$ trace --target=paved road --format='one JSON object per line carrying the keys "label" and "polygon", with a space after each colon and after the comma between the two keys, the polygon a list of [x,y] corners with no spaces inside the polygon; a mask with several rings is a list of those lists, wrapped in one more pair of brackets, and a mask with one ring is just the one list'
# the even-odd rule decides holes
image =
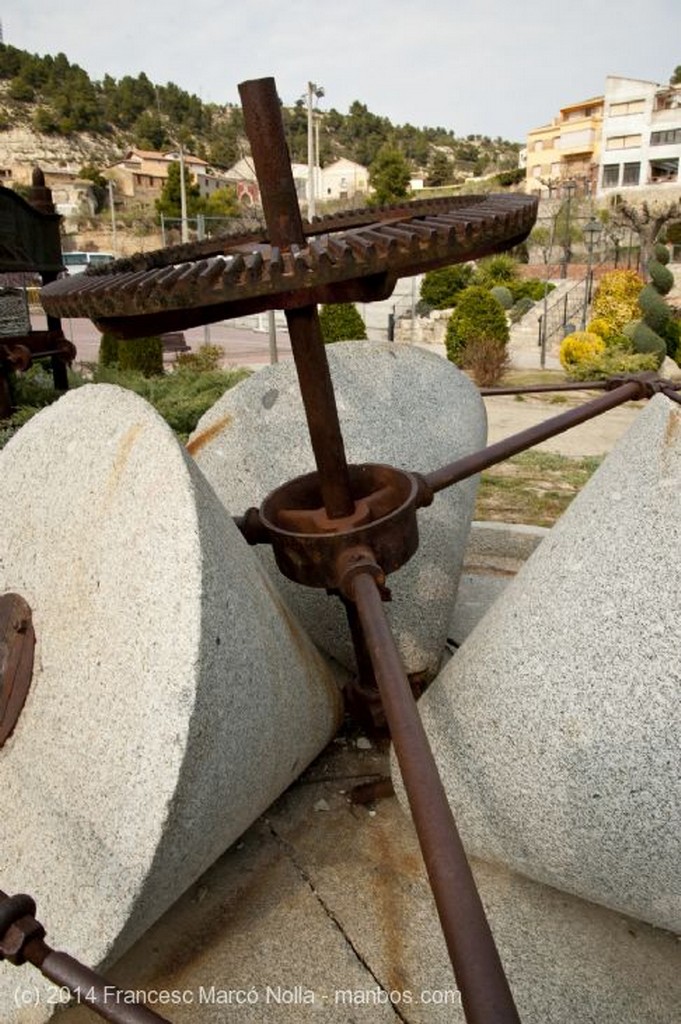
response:
{"label": "paved road", "polygon": [[[227,321],[205,327],[193,328],[184,332],[189,345],[195,350],[207,340],[222,347],[225,352],[225,364],[237,366],[256,366],[270,363],[269,344],[269,334],[232,326]],[[77,347],[77,363],[93,362],[97,360],[100,334],[89,319],[63,319],[62,326],[65,334]],[[277,327],[277,348],[280,359],[290,358],[291,351],[289,338],[285,328]]]}

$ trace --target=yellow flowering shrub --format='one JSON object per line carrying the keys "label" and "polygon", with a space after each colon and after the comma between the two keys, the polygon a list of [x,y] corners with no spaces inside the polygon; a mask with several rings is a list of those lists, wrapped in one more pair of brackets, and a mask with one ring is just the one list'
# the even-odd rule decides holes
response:
{"label": "yellow flowering shrub", "polygon": [[640,317],[638,298],[644,286],[644,282],[640,275],[630,270],[615,270],[605,274],[601,279],[595,294],[592,309],[594,319],[604,319],[610,327],[611,334],[619,334],[626,324]]}
{"label": "yellow flowering shrub", "polygon": [[568,373],[582,363],[592,363],[606,351],[606,345],[602,338],[596,334],[585,331],[578,331],[566,336],[562,341],[559,352],[559,358],[562,366]]}

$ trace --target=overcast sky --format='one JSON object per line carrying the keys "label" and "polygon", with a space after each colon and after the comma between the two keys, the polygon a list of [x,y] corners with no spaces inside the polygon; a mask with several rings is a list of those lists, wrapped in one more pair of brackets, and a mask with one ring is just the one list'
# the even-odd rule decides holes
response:
{"label": "overcast sky", "polygon": [[0,5],[4,42],[40,55],[62,53],[96,79],[145,72],[157,85],[172,81],[208,102],[239,102],[237,84],[246,79],[275,76],[281,100],[289,106],[305,92],[309,79],[325,88],[321,109],[335,108],[344,113],[355,98],[395,123],[450,127],[458,136],[474,133],[523,141],[528,130],[546,123],[567,103],[602,94],[607,73],[665,83],[681,59],[681,0],[442,0],[275,0],[89,0],[4,0]]}

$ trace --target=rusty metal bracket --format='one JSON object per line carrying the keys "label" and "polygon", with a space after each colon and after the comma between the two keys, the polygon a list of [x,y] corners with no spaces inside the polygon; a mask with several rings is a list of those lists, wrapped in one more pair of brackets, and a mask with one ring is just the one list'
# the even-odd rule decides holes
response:
{"label": "rusty metal bracket", "polygon": [[35,643],[35,633],[33,628],[31,607],[20,595],[13,593],[0,594],[0,746],[1,748],[13,732],[22,710],[31,684]]}

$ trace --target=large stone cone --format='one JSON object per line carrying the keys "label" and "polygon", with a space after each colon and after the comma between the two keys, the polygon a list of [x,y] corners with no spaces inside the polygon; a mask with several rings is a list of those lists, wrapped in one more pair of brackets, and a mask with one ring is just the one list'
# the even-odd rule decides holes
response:
{"label": "large stone cone", "polygon": [[472,854],[508,865],[524,875],[667,929],[681,929],[680,841],[681,831],[681,597],[679,501],[681,490],[681,408],[660,395],[649,405],[423,697],[419,705],[463,839]]}
{"label": "large stone cone", "polygon": [[[348,461],[381,463],[425,473],[484,446],[486,438],[486,414],[478,392],[465,375],[444,359],[418,348],[356,341],[332,345],[327,350]],[[272,489],[315,468],[295,368],[290,362],[267,367],[226,393],[202,419],[187,446],[230,513],[241,514],[248,506],[259,505]],[[439,667],[455,597],[478,481],[468,480],[437,495],[431,507],[419,513],[420,547],[413,559],[388,579],[393,598],[385,607],[408,672],[432,677]],[[271,577],[318,645],[350,669],[354,661],[345,615],[340,602],[322,591],[302,587],[282,577],[268,548],[257,550]]]}
{"label": "large stone cone", "polygon": [[[334,734],[341,712],[338,689],[325,663],[292,616],[196,466],[154,410],[131,392],[100,384],[73,391],[29,422],[0,454],[0,592],[18,591],[32,607],[37,640],[33,681],[19,722],[0,754],[0,889],[33,894],[51,943],[93,966],[116,958],[220,855],[302,770]],[[17,987],[46,994],[34,969],[0,966],[0,1019],[7,1024],[44,1021],[51,1011],[44,997],[33,1009],[17,1009],[13,996]]]}

